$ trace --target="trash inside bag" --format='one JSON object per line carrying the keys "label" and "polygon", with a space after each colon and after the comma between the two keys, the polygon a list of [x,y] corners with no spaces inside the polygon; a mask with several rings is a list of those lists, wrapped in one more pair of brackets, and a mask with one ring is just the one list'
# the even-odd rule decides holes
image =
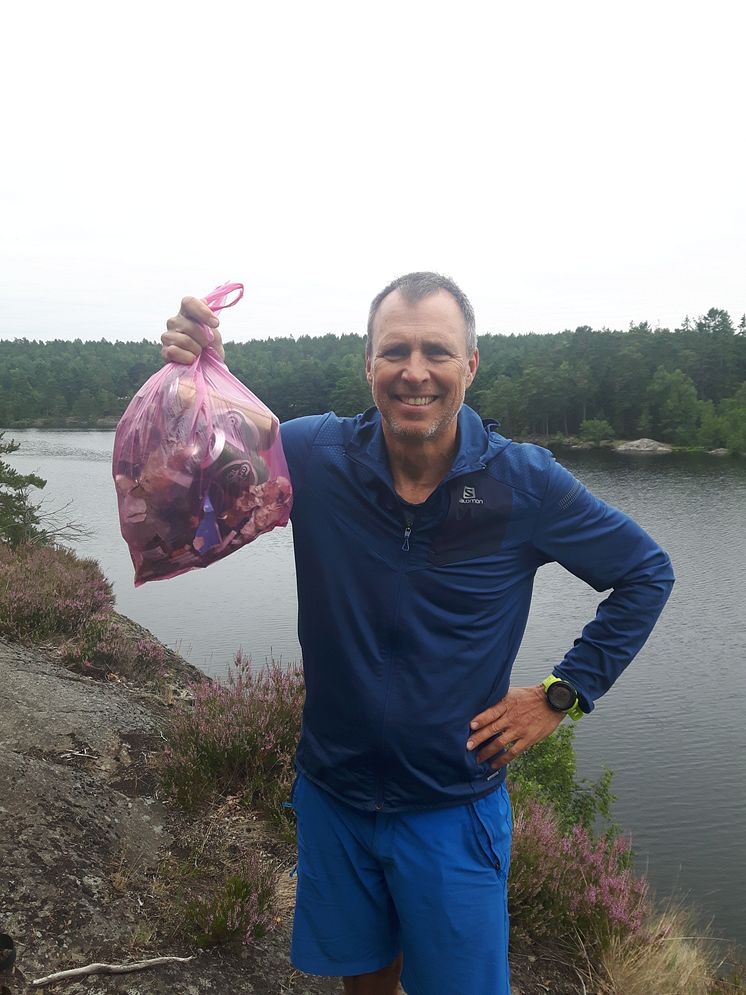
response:
{"label": "trash inside bag", "polygon": [[[167,578],[211,564],[276,527],[287,525],[292,505],[292,492],[280,439],[279,422],[272,412],[230,373],[213,348],[207,346],[192,366],[169,363],[147,381],[130,403],[117,426],[113,457],[113,472],[117,495],[121,530],[134,563],[136,587],[150,580]],[[243,295],[242,284],[225,284],[204,299],[214,312],[234,305]],[[202,326],[211,343],[213,331]]]}

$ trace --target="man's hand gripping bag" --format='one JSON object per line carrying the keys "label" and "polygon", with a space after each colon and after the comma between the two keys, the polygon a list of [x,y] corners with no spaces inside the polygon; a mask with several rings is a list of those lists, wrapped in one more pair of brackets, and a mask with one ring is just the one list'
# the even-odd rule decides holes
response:
{"label": "man's hand gripping bag", "polygon": [[[279,432],[279,421],[266,406],[230,373],[210,345],[191,366],[169,363],[150,378],[132,400],[117,426],[113,456],[113,469],[122,535],[127,542],[134,565],[136,587],[150,580],[168,578],[214,562],[274,528],[287,525],[292,504],[292,493]],[[215,312],[238,302],[243,294],[242,284],[225,284],[204,299]],[[208,326],[202,326],[210,343],[214,337]],[[231,293],[238,292],[234,299],[226,303]]]}

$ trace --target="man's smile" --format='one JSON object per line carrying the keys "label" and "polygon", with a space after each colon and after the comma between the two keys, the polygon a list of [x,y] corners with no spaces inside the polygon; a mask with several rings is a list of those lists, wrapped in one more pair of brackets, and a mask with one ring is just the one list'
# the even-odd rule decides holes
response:
{"label": "man's smile", "polygon": [[427,406],[438,398],[434,395],[421,395],[415,396],[399,395],[395,395],[396,399],[402,403],[411,406]]}

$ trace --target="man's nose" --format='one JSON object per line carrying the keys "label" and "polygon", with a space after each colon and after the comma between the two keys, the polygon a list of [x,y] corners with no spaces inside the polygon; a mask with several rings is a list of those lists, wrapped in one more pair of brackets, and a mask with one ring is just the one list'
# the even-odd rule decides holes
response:
{"label": "man's nose", "polygon": [[409,356],[402,372],[402,378],[412,382],[421,382],[427,379],[429,375],[429,371],[426,358],[419,350],[413,350]]}

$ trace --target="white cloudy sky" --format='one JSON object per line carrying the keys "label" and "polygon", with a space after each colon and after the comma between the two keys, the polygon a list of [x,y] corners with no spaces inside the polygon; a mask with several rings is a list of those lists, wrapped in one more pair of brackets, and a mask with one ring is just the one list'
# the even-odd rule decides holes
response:
{"label": "white cloudy sky", "polygon": [[390,278],[412,269],[436,269],[454,276],[474,300],[480,331],[554,331],[583,324],[624,328],[635,319],[672,326],[715,305],[739,317],[745,310],[746,204],[743,27],[735,0],[468,2],[243,2],[41,2],[4,7],[0,48],[3,141],[0,159],[0,337],[155,339],[183,293],[204,294],[226,278],[245,282],[248,295],[223,321],[226,338],[363,330],[368,301]]}

